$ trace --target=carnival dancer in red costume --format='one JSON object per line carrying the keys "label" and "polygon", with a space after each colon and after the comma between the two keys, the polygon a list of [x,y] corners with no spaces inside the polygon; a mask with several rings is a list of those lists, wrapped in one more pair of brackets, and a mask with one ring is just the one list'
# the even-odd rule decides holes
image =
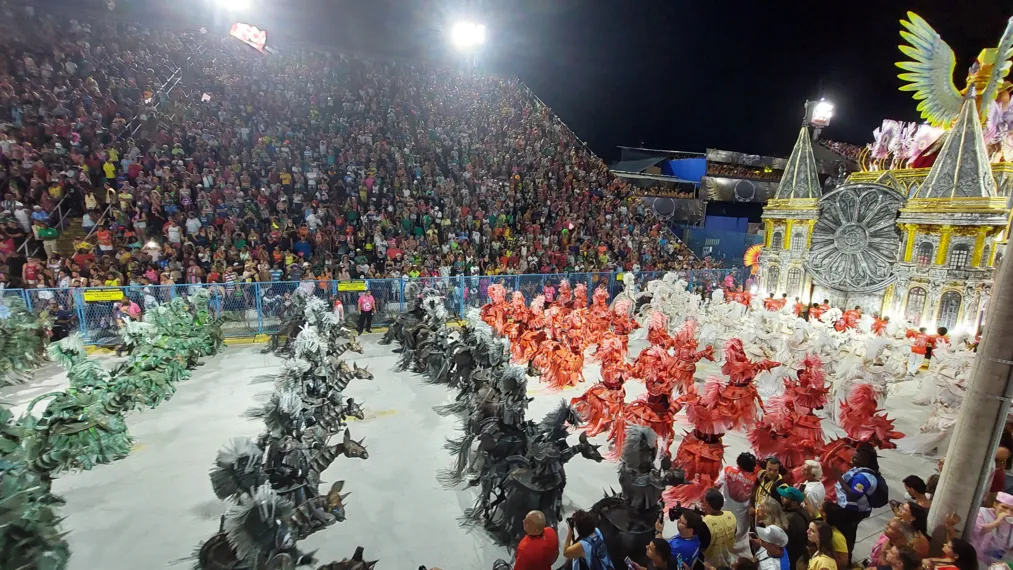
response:
{"label": "carnival dancer in red costume", "polygon": [[572,290],[568,280],[564,279],[560,283],[558,290],[558,297],[555,298],[554,303],[560,306],[568,307],[572,301]]}
{"label": "carnival dancer in red costume", "polygon": [[888,418],[885,411],[877,409],[875,389],[871,384],[859,383],[853,387],[847,399],[841,403],[840,416],[840,427],[846,431],[846,437],[830,441],[820,458],[824,475],[824,484],[829,494],[834,492],[834,485],[851,466],[851,460],[858,445],[864,443],[879,449],[892,449],[897,447],[893,440],[904,437],[903,433],[894,430],[894,420]]}
{"label": "carnival dancer in red costume", "polygon": [[511,300],[508,309],[508,314],[513,321],[522,325],[526,325],[530,313],[525,301],[523,294],[519,291],[512,291]]}
{"label": "carnival dancer in red costume", "polygon": [[886,330],[889,323],[889,316],[884,317],[880,317],[880,315],[876,314],[873,319],[873,323],[871,327],[872,333],[878,336],[883,336],[886,334]]}
{"label": "carnival dancer in red costume", "polygon": [[696,328],[696,322],[688,319],[683,326],[671,340],[670,346],[674,349],[675,353],[672,363],[671,370],[674,376],[674,384],[680,393],[686,393],[693,384],[698,361],[705,358],[714,362],[714,355],[713,346],[708,345],[704,350],[697,350],[698,342],[695,336]]}
{"label": "carnival dancer in red costume", "polygon": [[834,325],[836,331],[841,332],[847,329],[855,329],[862,314],[860,307],[856,306],[854,309],[850,309],[844,312],[841,317]]}
{"label": "carnival dancer in red costume", "polygon": [[544,310],[545,297],[539,295],[532,300],[529,312],[529,317],[524,330],[516,339],[511,341],[511,354],[513,362],[520,365],[527,364],[534,356],[541,342],[550,338],[547,330],[551,321]]}
{"label": "carnival dancer in red costume", "polygon": [[760,371],[775,369],[781,363],[765,359],[755,363],[747,357],[740,339],[732,338],[727,343],[725,349],[725,361],[720,369],[729,378],[729,382],[721,387],[719,401],[715,404],[725,409],[724,415],[730,418],[725,430],[746,429],[752,426],[758,418],[762,402],[752,381]]}
{"label": "carnival dancer in red costume", "polygon": [[706,384],[702,395],[698,394],[694,386],[691,390],[679,398],[676,403],[676,409],[686,408],[688,420],[692,423],[693,429],[686,433],[678,449],[673,463],[685,471],[686,485],[671,487],[664,492],[663,496],[668,507],[677,504],[690,505],[700,501],[708,489],[715,485],[721,473],[724,453],[723,437],[727,427],[734,419],[727,416],[728,409],[720,404],[721,379],[712,376]]}
{"label": "carnival dancer in red costume", "polygon": [[790,393],[771,399],[764,404],[764,417],[749,431],[748,438],[755,453],[760,457],[776,456],[792,475],[792,479],[797,480],[795,471],[802,469],[806,460],[819,456],[823,452],[825,444],[825,436],[821,426],[821,420],[813,414],[811,409],[803,406],[793,400]]}
{"label": "carnival dancer in red costume", "polygon": [[768,311],[775,312],[779,309],[777,306],[777,300],[772,292],[762,301],[764,310]]}
{"label": "carnival dancer in red costume", "polygon": [[609,313],[610,325],[615,334],[626,336],[641,326],[632,316],[632,301],[624,298],[617,301]]}
{"label": "carnival dancer in red costume", "polygon": [[508,306],[506,302],[506,289],[501,285],[497,284],[493,284],[488,287],[488,294],[491,301],[481,307],[481,318],[485,322],[499,335],[503,335],[503,329],[507,320],[507,312]]}
{"label": "carnival dancer in red costume", "polygon": [[571,404],[584,420],[584,431],[592,437],[612,428],[614,422],[622,414],[625,397],[625,392],[623,385],[629,377],[630,369],[628,363],[608,361],[602,363],[602,381],[592,386],[581,396],[571,399]]}
{"label": "carnival dancer in red costume", "polygon": [[786,397],[796,406],[812,410],[820,410],[827,404],[831,387],[827,382],[822,362],[816,354],[807,354],[802,361],[803,368],[797,371],[797,382],[786,378],[784,382],[786,390]]}
{"label": "carnival dancer in red costume", "polygon": [[805,461],[821,455],[825,445],[825,436],[821,426],[821,421],[812,411],[823,408],[828,402],[830,387],[826,380],[821,360],[815,354],[807,354],[803,360],[803,368],[797,372],[797,380],[785,379],[785,394],[764,403],[764,416],[749,433],[748,438],[758,457],[777,456],[797,481]]}

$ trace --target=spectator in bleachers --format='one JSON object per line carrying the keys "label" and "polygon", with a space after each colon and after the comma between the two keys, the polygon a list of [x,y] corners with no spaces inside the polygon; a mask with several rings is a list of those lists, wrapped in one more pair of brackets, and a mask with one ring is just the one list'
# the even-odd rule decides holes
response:
{"label": "spectator in bleachers", "polygon": [[[517,81],[425,66],[376,62],[329,53],[294,49],[265,57],[236,42],[202,42],[199,34],[174,34],[111,23],[91,24],[16,15],[3,25],[0,65],[0,121],[7,121],[0,148],[7,221],[3,229],[5,262],[27,237],[29,215],[58,232],[54,211],[62,199],[61,211],[84,214],[82,221],[98,257],[90,267],[79,267],[80,278],[105,284],[228,282],[335,278],[431,277],[591,271],[658,270],[704,267],[598,159]],[[186,88],[161,93],[162,84],[185,59],[192,58]],[[61,271],[74,272],[69,259],[36,277],[47,286],[57,285]],[[26,249],[40,257],[55,252],[55,243]],[[147,100],[158,101],[157,121],[141,119],[154,116]]]}

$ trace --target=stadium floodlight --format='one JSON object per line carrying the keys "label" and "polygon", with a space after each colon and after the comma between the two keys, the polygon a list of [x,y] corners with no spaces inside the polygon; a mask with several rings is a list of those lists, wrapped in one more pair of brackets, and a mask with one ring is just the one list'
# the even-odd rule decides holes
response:
{"label": "stadium floodlight", "polygon": [[251,0],[216,0],[218,5],[226,10],[235,11],[244,11],[250,8],[251,4]]}
{"label": "stadium floodlight", "polygon": [[451,40],[458,49],[465,50],[474,48],[485,43],[486,33],[486,29],[484,25],[478,24],[471,22],[459,22],[452,27],[451,34]]}
{"label": "stadium floodlight", "polygon": [[819,101],[806,101],[806,124],[819,129],[825,128],[829,125],[834,113],[834,104],[821,98]]}

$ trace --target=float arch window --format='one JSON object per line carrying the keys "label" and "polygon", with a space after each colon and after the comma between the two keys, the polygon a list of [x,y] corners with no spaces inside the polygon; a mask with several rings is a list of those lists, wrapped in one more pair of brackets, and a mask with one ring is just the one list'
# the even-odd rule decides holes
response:
{"label": "float arch window", "polygon": [[767,271],[766,286],[767,292],[772,292],[776,293],[779,281],[779,268],[776,266],[770,266]]}
{"label": "float arch window", "polygon": [[783,242],[782,233],[777,231],[772,234],[771,243],[771,249],[778,250],[782,249]]}
{"label": "float arch window", "polygon": [[926,289],[919,287],[914,287],[909,290],[908,297],[905,309],[905,319],[915,325],[919,325],[926,300],[927,294]]}
{"label": "float arch window", "polygon": [[931,242],[923,242],[917,246],[916,261],[917,265],[923,267],[930,265],[932,263],[934,248]]}
{"label": "float arch window", "polygon": [[990,247],[987,243],[983,248],[982,255],[979,265],[982,267],[988,267],[990,262]]}
{"label": "float arch window", "polygon": [[790,245],[792,251],[801,251],[805,249],[806,240],[806,236],[804,231],[802,232],[797,232],[793,234]]}
{"label": "float arch window", "polygon": [[941,296],[940,303],[939,313],[937,321],[938,326],[951,330],[956,326],[962,300],[962,295],[955,291],[947,291]]}
{"label": "float arch window", "polygon": [[948,267],[952,269],[963,269],[968,266],[970,258],[970,246],[966,244],[960,244],[950,249],[949,258]]}
{"label": "float arch window", "polygon": [[787,274],[787,282],[785,291],[790,297],[799,296],[800,294],[799,289],[801,288],[802,276],[802,271],[798,268],[791,268]]}

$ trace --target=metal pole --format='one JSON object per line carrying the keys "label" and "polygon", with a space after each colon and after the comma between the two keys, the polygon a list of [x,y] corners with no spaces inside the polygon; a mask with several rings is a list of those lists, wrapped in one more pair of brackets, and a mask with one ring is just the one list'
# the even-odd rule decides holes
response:
{"label": "metal pole", "polygon": [[[985,490],[1000,436],[1005,425],[1013,390],[1013,343],[1008,342],[1013,336],[1013,274],[1012,264],[1006,263],[998,270],[986,325],[970,375],[963,401],[954,429],[944,465],[929,515],[928,526],[938,542],[944,535],[944,519],[950,513],[956,513],[961,517],[965,538],[973,528]],[[983,436],[988,434],[988,444],[983,446]]]}

